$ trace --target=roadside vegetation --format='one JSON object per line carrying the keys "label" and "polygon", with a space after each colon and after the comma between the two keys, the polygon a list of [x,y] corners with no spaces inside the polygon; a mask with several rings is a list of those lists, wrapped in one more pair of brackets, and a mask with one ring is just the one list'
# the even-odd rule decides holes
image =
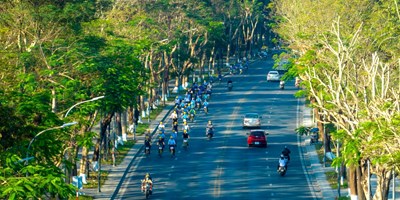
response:
{"label": "roadside vegetation", "polygon": [[[66,198],[75,196],[75,187],[71,185],[73,173],[84,177],[88,172],[86,162],[90,161],[93,165],[110,152],[112,145],[105,145],[114,137],[108,137],[114,133],[121,138],[126,134],[131,137],[133,125],[137,125],[136,134],[143,134],[148,128],[146,111],[155,106],[159,107],[150,112],[150,119],[157,115],[164,102],[159,100],[171,93],[184,91],[187,83],[194,79],[202,81],[227,70],[226,62],[231,64],[229,58],[234,56],[236,60],[257,56],[260,49],[277,45],[270,38],[275,37],[267,25],[270,20],[266,18],[268,1],[240,1],[236,0],[222,1],[218,0],[206,1],[189,0],[181,1],[120,1],[106,0],[24,1],[4,0],[0,5],[0,65],[0,168],[0,198],[9,199],[40,199],[45,195],[55,198]],[[116,163],[119,163],[128,147],[135,144],[128,141],[117,149]],[[143,124],[138,124],[138,118],[144,113]],[[108,158],[101,163],[111,164]],[[176,82],[170,87],[171,79]],[[34,174],[41,174],[39,179]]]}
{"label": "roadside vegetation", "polygon": [[[311,103],[316,124],[320,131],[320,136],[325,142],[323,149],[327,152],[334,152],[329,144],[333,141],[340,144],[340,155],[333,160],[332,166],[345,166],[351,196],[360,200],[370,199],[388,199],[388,188],[393,178],[393,170],[397,175],[400,171],[400,149],[398,132],[400,132],[400,62],[400,45],[399,41],[400,23],[399,1],[385,1],[355,0],[350,4],[346,1],[323,0],[319,1],[309,0],[275,0],[269,5],[272,11],[273,29],[281,38],[280,45],[287,51],[278,58],[288,58],[286,78],[299,77],[301,90],[296,96],[308,99]],[[377,176],[377,182],[374,194],[368,193],[368,171]]]}

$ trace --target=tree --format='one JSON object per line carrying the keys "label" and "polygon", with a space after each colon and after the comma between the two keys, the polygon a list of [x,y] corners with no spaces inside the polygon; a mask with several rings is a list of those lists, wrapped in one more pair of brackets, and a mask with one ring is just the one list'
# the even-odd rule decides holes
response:
{"label": "tree", "polygon": [[[357,1],[349,4],[327,1],[275,1],[276,11],[280,17],[276,31],[284,38],[288,45],[298,57],[294,66],[300,76],[306,83],[306,90],[315,101],[313,105],[328,116],[322,123],[334,123],[338,130],[333,136],[341,141],[344,147],[341,156],[335,162],[340,164],[343,160],[350,169],[350,187],[352,195],[364,200],[369,195],[367,189],[367,172],[366,164],[368,160],[373,164],[371,170],[378,176],[378,186],[373,199],[383,199],[387,197],[388,183],[392,177],[390,171],[398,166],[392,162],[397,156],[399,151],[393,121],[396,121],[399,112],[398,105],[398,83],[399,75],[395,72],[400,68],[397,63],[398,57],[392,53],[398,51],[398,44],[392,42],[397,36],[392,35],[398,31],[398,26],[392,26],[399,22],[397,2],[384,2]],[[388,30],[386,34],[376,34],[383,26]],[[384,146],[390,146],[391,151],[385,151]],[[382,12],[388,17],[383,18]],[[307,10],[301,7],[307,5]]]}

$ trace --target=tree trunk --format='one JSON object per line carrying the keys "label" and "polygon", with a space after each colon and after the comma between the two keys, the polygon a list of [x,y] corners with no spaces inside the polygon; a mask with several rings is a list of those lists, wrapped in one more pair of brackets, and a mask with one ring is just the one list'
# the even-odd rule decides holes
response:
{"label": "tree trunk", "polygon": [[81,155],[80,163],[79,176],[81,176],[85,175],[88,169],[87,168],[88,158],[88,154],[89,152],[87,147],[83,146],[82,148]]}
{"label": "tree trunk", "polygon": [[106,144],[107,134],[106,136],[107,131],[107,127],[109,126],[111,121],[114,114],[114,112],[111,112],[107,114],[107,116],[102,119],[100,126],[100,137],[97,141],[94,151],[93,160],[94,161],[98,162],[98,160],[100,156],[100,145],[101,147],[103,140]]}
{"label": "tree trunk", "polygon": [[375,172],[375,173],[377,177],[377,185],[375,193],[373,197],[373,200],[375,200],[388,199],[390,184],[391,180],[393,179],[392,175],[392,171],[382,167],[377,167],[377,172]]}
{"label": "tree trunk", "polygon": [[357,199],[357,183],[356,172],[355,167],[349,167],[347,171],[348,173],[348,183],[350,190],[350,195],[352,200],[355,199]]}
{"label": "tree trunk", "polygon": [[121,112],[116,112],[115,121],[116,119],[116,131],[115,131],[118,137],[119,135],[121,138],[122,134],[122,125]]}
{"label": "tree trunk", "polygon": [[127,110],[124,110],[121,115],[121,129],[122,137],[123,141],[126,141],[127,135]]}
{"label": "tree trunk", "polygon": [[361,166],[357,166],[356,169],[357,187],[357,194],[358,200],[366,200],[366,198],[363,188],[362,182],[363,178],[363,174],[362,171]]}

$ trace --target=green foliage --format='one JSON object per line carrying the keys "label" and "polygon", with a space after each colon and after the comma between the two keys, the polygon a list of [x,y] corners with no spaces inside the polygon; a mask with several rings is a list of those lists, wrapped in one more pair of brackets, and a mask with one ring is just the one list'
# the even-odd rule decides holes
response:
{"label": "green foliage", "polygon": [[24,199],[31,198],[38,199],[44,197],[45,195],[56,196],[63,198],[73,195],[75,191],[75,187],[64,182],[64,176],[62,171],[58,167],[51,165],[29,165],[25,166],[20,157],[13,155],[6,160],[5,165],[0,167],[0,179],[1,183],[0,192],[0,198],[11,199]]}
{"label": "green foliage", "polygon": [[301,136],[306,135],[310,134],[309,133],[309,129],[310,129],[309,127],[301,126],[297,128],[296,127],[295,132]]}

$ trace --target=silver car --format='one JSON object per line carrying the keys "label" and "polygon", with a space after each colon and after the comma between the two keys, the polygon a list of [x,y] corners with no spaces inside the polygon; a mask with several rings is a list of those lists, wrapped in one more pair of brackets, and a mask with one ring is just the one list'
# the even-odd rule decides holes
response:
{"label": "silver car", "polygon": [[262,116],[261,116],[257,113],[246,113],[244,117],[243,118],[243,128],[250,127],[256,127],[260,128],[261,126],[261,120]]}
{"label": "silver car", "polygon": [[267,75],[267,80],[268,82],[273,81],[280,81],[280,75],[278,71],[269,71]]}

